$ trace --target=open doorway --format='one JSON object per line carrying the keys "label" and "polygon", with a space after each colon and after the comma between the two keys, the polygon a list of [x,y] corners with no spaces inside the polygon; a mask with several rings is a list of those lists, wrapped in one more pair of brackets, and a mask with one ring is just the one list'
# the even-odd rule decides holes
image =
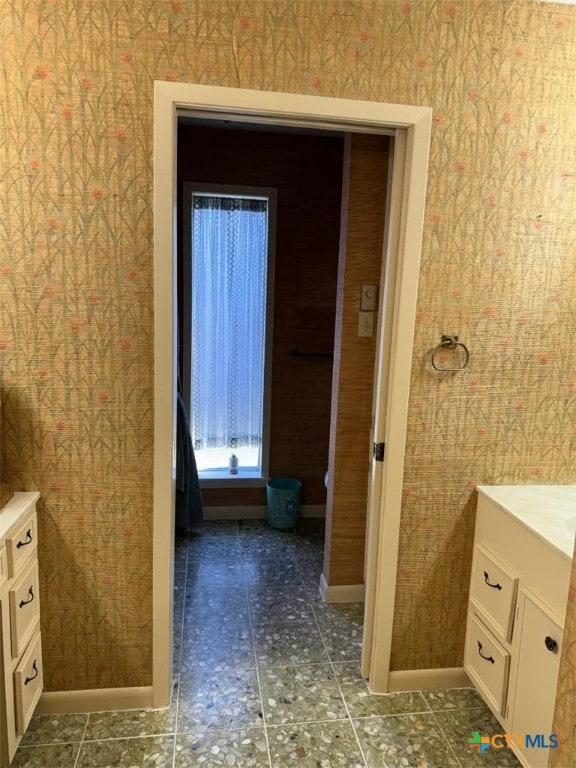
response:
{"label": "open doorway", "polygon": [[387,319],[386,330],[379,338],[380,357],[386,357],[385,364],[379,366],[376,388],[375,440],[393,438],[394,450],[372,473],[372,496],[375,513],[369,523],[368,603],[373,620],[369,629],[373,669],[383,670],[381,688],[386,689],[390,649],[407,403],[427,161],[431,116],[430,109],[215,88],[169,83],[156,83],[155,124],[155,385],[154,582],[154,654],[153,705],[166,705],[170,696],[172,555],[171,548],[174,526],[173,500],[175,413],[174,404],[175,382],[175,230],[174,226],[176,121],[177,109],[184,108],[205,116],[223,115],[249,121],[376,133],[395,130],[395,156],[391,201],[391,224],[385,245],[389,255],[388,279],[380,302]]}
{"label": "open doorway", "polygon": [[[190,335],[190,329],[199,319],[185,307],[197,286],[188,279],[191,259],[187,254],[196,238],[190,225],[190,190],[208,185],[211,190],[270,189],[276,190],[275,275],[270,387],[272,404],[271,413],[270,476],[296,476],[302,483],[301,515],[327,515],[325,550],[320,593],[329,602],[362,602],[364,598],[365,533],[371,444],[373,396],[379,314],[376,298],[387,271],[384,244],[392,137],[388,135],[316,130],[220,120],[197,120],[184,114],[178,116],[178,173],[179,247],[178,252],[179,336],[184,342],[179,361],[187,392],[187,374],[202,365],[190,353],[199,327]],[[205,520],[265,517],[264,479],[241,467],[229,475],[224,467],[202,477]],[[231,404],[222,396],[214,407],[225,417]],[[228,314],[229,293],[213,311]],[[212,266],[220,263],[224,253],[212,253]],[[218,358],[225,357],[226,343],[218,345]],[[360,328],[360,319],[370,321],[370,329]],[[222,449],[233,454],[225,436]],[[363,300],[365,291],[372,295],[372,303]],[[202,455],[204,440],[194,447]],[[217,237],[218,249],[224,247],[224,239]],[[221,267],[227,274],[228,262]],[[218,381],[211,389],[218,392]]]}
{"label": "open doorway", "polygon": [[[265,514],[265,484],[268,476],[292,476],[302,481],[301,514],[322,516],[326,502],[325,478],[328,465],[333,352],[336,314],[344,135],[279,128],[218,120],[200,122],[183,115],[178,118],[178,247],[179,359],[185,398],[202,363],[202,350],[196,339],[201,325],[206,326],[206,310],[191,312],[190,300],[198,286],[191,273],[189,248],[194,239],[190,226],[190,189],[201,186],[215,191],[249,189],[271,196],[275,215],[271,216],[267,275],[262,268],[250,281],[250,291],[267,288],[266,364],[260,378],[264,383],[264,439],[259,440],[254,426],[251,439],[236,436],[237,415],[229,396],[221,395],[215,404],[226,423],[219,422],[225,466],[219,471],[202,472],[205,435],[194,443],[203,488],[205,519],[261,517]],[[231,304],[235,312],[239,301],[235,285],[233,292],[213,299],[211,307],[221,322]],[[246,463],[250,442],[261,446],[264,472],[257,472]],[[248,332],[244,333],[238,351],[242,363],[253,357],[262,366],[262,356],[247,350]],[[216,342],[218,377],[227,379],[222,369],[227,341]],[[235,259],[245,259],[236,251],[236,236],[221,271],[227,274]],[[228,459],[233,453],[240,461],[233,475],[228,470]],[[252,320],[261,301],[251,295],[249,313]],[[219,333],[229,333],[230,323],[223,323]],[[245,279],[249,271],[243,266],[238,275]],[[218,238],[218,249],[228,247],[222,238]],[[225,387],[216,382],[210,394]],[[190,351],[198,346],[198,360]],[[236,323],[246,325],[241,315]],[[205,282],[198,269],[196,277]],[[241,400],[247,401],[237,386]]]}

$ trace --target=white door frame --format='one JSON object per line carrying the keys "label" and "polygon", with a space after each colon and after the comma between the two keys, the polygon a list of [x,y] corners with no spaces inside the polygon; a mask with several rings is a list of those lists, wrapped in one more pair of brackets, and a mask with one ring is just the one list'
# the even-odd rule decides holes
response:
{"label": "white door frame", "polygon": [[382,291],[380,314],[385,330],[377,339],[380,357],[376,382],[376,422],[374,440],[387,443],[387,456],[382,464],[373,467],[366,592],[370,618],[362,669],[369,669],[372,690],[387,691],[392,632],[409,388],[432,113],[431,108],[159,81],[154,83],[154,477],[153,508],[153,676],[152,707],[169,705],[172,686],[172,620],[174,539],[176,336],[176,195],[177,117],[179,111],[205,118],[288,125],[329,130],[395,135],[388,241],[382,245],[388,289]]}

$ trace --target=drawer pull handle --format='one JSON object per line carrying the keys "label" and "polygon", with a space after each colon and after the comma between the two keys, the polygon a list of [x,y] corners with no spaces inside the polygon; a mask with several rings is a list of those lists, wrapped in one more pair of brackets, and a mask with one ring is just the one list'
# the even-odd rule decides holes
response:
{"label": "drawer pull handle", "polygon": [[489,582],[489,575],[487,571],[482,572],[484,576],[484,580],[487,586],[501,591],[502,587],[499,583],[494,584]]}
{"label": "drawer pull handle", "polygon": [[32,667],[34,671],[34,674],[30,677],[26,677],[24,681],[24,685],[27,685],[39,676],[39,671],[37,665],[37,660],[34,660]]}
{"label": "drawer pull handle", "polygon": [[556,640],[549,636],[545,636],[545,645],[547,650],[556,653],[558,652],[558,644]]}
{"label": "drawer pull handle", "polygon": [[32,530],[28,528],[26,535],[26,537],[24,541],[18,541],[16,545],[16,549],[20,549],[20,548],[29,544],[32,543],[33,539],[32,534]]}
{"label": "drawer pull handle", "polygon": [[34,595],[33,586],[30,586],[28,593],[30,597],[26,600],[21,600],[19,604],[19,608],[21,608],[31,603],[34,599]]}
{"label": "drawer pull handle", "polygon": [[496,662],[492,656],[485,656],[482,651],[483,646],[481,642],[477,641],[478,648],[478,652],[481,658],[493,664]]}

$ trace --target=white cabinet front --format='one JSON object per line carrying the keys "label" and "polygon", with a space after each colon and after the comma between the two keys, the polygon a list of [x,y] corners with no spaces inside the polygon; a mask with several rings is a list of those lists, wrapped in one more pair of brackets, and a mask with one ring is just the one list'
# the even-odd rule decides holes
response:
{"label": "white cabinet front", "polygon": [[[549,756],[555,745],[552,730],[563,633],[564,617],[572,564],[571,558],[560,546],[537,529],[532,518],[540,520],[556,519],[567,506],[554,508],[554,489],[549,490],[552,501],[548,504],[548,491],[538,490],[538,505],[533,499],[533,490],[525,492],[515,487],[482,486],[479,490],[470,591],[464,665],[465,671],[497,718],[504,733],[519,736],[511,746],[524,768],[547,768]],[[521,502],[519,510],[509,499]],[[546,530],[554,532],[548,520]]]}
{"label": "white cabinet front", "polygon": [[521,591],[520,641],[514,699],[514,708],[512,725],[514,733],[529,734],[531,738],[542,737],[536,741],[537,746],[520,750],[525,754],[531,768],[546,768],[548,760],[557,682],[559,671],[563,631],[561,626],[537,598],[527,592]]}
{"label": "white cabinet front", "polygon": [[476,545],[475,550],[474,567],[472,577],[470,600],[492,625],[493,630],[505,641],[509,641],[511,637],[518,579],[497,557],[481,545]]}
{"label": "white cabinet front", "polygon": [[469,615],[465,653],[465,671],[496,712],[503,714],[505,710],[510,656],[506,651],[474,615]]}

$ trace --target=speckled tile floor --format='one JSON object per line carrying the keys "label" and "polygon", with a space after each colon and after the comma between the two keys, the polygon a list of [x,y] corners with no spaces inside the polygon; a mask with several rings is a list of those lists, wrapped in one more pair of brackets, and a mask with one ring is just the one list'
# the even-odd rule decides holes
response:
{"label": "speckled tile floor", "polygon": [[175,571],[174,658],[175,685],[172,706],[166,711],[141,711],[34,717],[13,764],[14,768],[180,768],[230,766],[237,768],[440,768],[519,768],[515,755],[505,749],[475,753],[467,743],[475,730],[488,735],[502,730],[473,688],[371,695],[360,673],[363,608],[361,604],[325,605],[317,595],[323,548],[323,521],[303,520],[294,531],[276,531],[263,522],[205,523],[200,534],[176,542]]}

